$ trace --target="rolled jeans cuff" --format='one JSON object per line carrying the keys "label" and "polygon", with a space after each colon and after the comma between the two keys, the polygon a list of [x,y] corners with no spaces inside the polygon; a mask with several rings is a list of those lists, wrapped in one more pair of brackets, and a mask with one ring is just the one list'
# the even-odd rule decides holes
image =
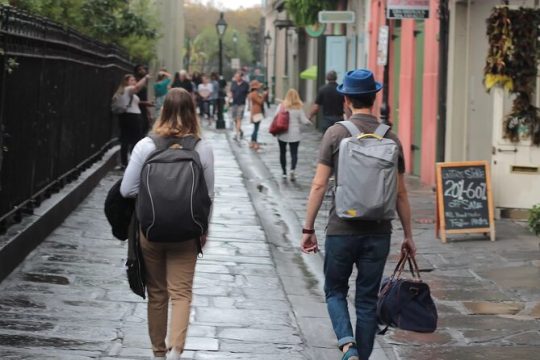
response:
{"label": "rolled jeans cuff", "polygon": [[340,349],[345,345],[349,343],[356,345],[356,342],[355,338],[351,336],[347,336],[347,337],[340,338],[338,341],[338,346]]}

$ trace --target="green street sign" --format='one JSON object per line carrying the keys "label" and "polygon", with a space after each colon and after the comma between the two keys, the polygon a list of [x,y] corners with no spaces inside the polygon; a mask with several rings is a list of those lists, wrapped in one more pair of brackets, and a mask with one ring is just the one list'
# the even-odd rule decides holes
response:
{"label": "green street sign", "polygon": [[318,14],[318,19],[319,23],[355,23],[355,12],[351,11],[319,11]]}
{"label": "green street sign", "polygon": [[311,37],[315,38],[320,36],[325,32],[326,28],[326,24],[316,23],[315,24],[306,26],[305,29],[306,33]]}

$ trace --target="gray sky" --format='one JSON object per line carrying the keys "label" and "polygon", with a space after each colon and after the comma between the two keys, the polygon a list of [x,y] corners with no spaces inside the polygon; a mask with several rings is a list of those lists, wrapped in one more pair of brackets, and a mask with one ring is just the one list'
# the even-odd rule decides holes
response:
{"label": "gray sky", "polygon": [[195,0],[202,3],[214,3],[215,6],[221,9],[237,9],[241,7],[247,8],[259,5],[263,2],[260,0]]}

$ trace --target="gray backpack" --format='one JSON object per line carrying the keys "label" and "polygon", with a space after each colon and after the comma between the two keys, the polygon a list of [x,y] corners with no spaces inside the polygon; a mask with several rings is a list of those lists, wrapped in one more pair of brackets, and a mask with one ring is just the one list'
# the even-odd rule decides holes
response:
{"label": "gray backpack", "polygon": [[339,124],[347,128],[351,136],[342,140],[340,144],[336,191],[335,198],[336,212],[338,217],[345,220],[389,220],[394,218],[397,198],[397,168],[399,151],[398,144],[394,141],[384,137],[389,130],[389,126],[381,124],[372,135],[361,133],[351,121],[340,121]]}
{"label": "gray backpack", "polygon": [[154,142],[157,148],[147,159],[142,168],[140,186],[136,207],[137,215],[142,231],[147,239],[152,242],[178,242],[197,239],[207,231],[211,202],[208,192],[203,169],[199,156],[195,149],[198,140],[192,136],[180,138],[164,138],[153,134],[149,136]]}

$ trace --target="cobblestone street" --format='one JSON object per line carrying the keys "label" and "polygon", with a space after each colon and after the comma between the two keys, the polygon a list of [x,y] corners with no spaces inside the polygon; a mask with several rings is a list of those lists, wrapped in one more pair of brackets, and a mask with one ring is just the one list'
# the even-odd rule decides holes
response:
{"label": "cobblestone street", "polygon": [[[262,148],[257,154],[249,149],[247,141],[234,141],[230,133],[206,130],[205,135],[212,142],[216,160],[216,199],[209,240],[203,257],[197,264],[192,312],[185,359],[312,359],[331,360],[340,358],[327,314],[322,289],[322,255],[302,255],[297,247],[321,134],[312,128],[306,128],[300,148],[296,182],[281,179],[277,141],[268,135],[268,118],[261,127]],[[129,290],[124,272],[127,244],[114,239],[103,213],[103,204],[107,191],[122,174],[111,171],[84,201],[0,286],[0,359],[149,359],[151,354],[146,325],[146,303]],[[509,220],[497,221],[497,242],[468,238],[443,244],[434,236],[434,198],[432,190],[421,186],[414,178],[409,178],[414,233],[424,280],[430,285],[439,310],[439,330],[433,334],[417,334],[392,330],[385,337],[380,336],[371,360],[400,359],[438,360],[473,359],[535,359],[540,349],[540,273],[539,240],[528,233],[522,224]],[[401,234],[397,223],[387,273],[395,265]],[[328,206],[325,202],[318,217],[317,230],[324,251],[324,230]],[[252,127],[243,125],[247,136]]]}

